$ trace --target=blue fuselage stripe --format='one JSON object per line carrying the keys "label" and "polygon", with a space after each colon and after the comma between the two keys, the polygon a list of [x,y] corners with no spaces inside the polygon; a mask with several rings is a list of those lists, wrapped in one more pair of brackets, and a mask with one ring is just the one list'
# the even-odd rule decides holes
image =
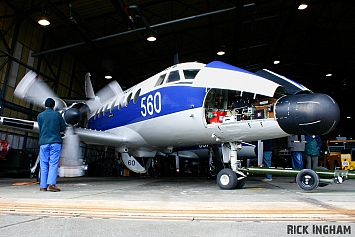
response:
{"label": "blue fuselage stripe", "polygon": [[172,85],[174,86],[163,87],[149,92],[143,95],[140,95],[136,104],[131,100],[128,106],[120,109],[116,105],[111,114],[109,110],[104,115],[93,117],[89,119],[87,128],[92,129],[101,130],[103,131],[151,119],[191,109],[202,107],[205,95],[206,95],[206,88],[192,87],[188,85],[183,86],[181,85]]}

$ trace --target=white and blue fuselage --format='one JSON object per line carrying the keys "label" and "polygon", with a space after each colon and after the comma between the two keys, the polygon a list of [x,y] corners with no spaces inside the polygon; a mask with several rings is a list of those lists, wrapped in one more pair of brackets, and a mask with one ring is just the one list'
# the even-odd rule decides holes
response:
{"label": "white and blue fuselage", "polygon": [[[163,151],[178,147],[202,144],[214,144],[226,142],[253,141],[288,136],[288,132],[280,126],[276,114],[276,106],[278,99],[287,95],[287,91],[280,84],[239,68],[217,61],[206,65],[201,63],[184,63],[173,66],[161,72],[123,92],[114,98],[103,103],[102,107],[90,114],[87,127],[93,130],[100,130],[115,134],[122,139],[116,147],[128,149],[132,155],[142,157],[150,157],[157,151]],[[233,106],[238,99],[244,103],[242,107]],[[310,93],[305,87],[299,84],[299,91]]]}

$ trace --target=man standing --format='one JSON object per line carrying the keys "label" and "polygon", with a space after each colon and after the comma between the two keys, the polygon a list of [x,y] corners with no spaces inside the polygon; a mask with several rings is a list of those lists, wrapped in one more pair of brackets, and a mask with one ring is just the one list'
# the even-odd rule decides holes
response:
{"label": "man standing", "polygon": [[40,166],[41,170],[40,183],[40,191],[47,191],[47,189],[50,191],[57,192],[61,190],[56,186],[56,182],[58,170],[58,166],[60,158],[62,146],[62,140],[60,132],[65,131],[66,127],[65,121],[62,116],[58,112],[54,111],[55,101],[51,98],[47,98],[45,102],[46,110],[38,115],[39,138],[40,150]]}
{"label": "man standing", "polygon": [[305,150],[305,143],[306,143],[304,135],[292,135],[288,137],[288,146],[290,149],[291,153],[292,167],[298,169],[302,169],[304,168],[303,161],[303,154]]}
{"label": "man standing", "polygon": [[[271,163],[273,150],[272,143],[272,139],[268,139],[270,140],[264,140],[263,143],[263,158],[264,164],[265,164],[267,168],[269,168],[271,167]],[[261,181],[268,182],[272,181],[272,175],[270,174],[266,174],[266,177]]]}
{"label": "man standing", "polygon": [[311,136],[307,135],[306,134],[305,139],[307,142],[305,146],[305,152],[307,163],[306,165],[307,169],[316,169],[318,166],[318,158],[320,154],[320,150],[322,145],[322,141],[320,137],[317,135],[313,135]]}

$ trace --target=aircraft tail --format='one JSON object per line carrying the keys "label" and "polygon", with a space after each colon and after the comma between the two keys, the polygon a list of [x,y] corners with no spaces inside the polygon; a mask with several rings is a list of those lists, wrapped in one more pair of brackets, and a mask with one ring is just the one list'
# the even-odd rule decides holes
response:
{"label": "aircraft tail", "polygon": [[93,99],[95,98],[95,94],[92,86],[91,79],[90,80],[91,75],[89,71],[85,76],[85,89],[86,97],[89,98]]}
{"label": "aircraft tail", "polygon": [[88,72],[85,76],[85,89],[86,97],[90,100],[86,102],[91,112],[95,111],[97,109],[101,106],[108,100],[114,97],[123,92],[123,91],[121,87],[116,80],[114,80],[104,87],[99,91],[95,94],[91,81],[90,76],[92,75]]}

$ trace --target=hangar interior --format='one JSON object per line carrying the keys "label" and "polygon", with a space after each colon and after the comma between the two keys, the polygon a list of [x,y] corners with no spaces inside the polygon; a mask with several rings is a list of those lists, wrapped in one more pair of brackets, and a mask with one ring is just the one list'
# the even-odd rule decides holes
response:
{"label": "hangar interior", "polygon": [[[353,98],[355,61],[354,26],[355,2],[342,0],[332,1],[313,0],[303,1],[309,5],[305,10],[298,10],[301,1],[295,0],[222,0],[161,1],[151,0],[4,0],[0,3],[0,116],[34,120],[43,109],[13,96],[15,87],[28,70],[36,71],[60,98],[66,99],[85,98],[84,79],[87,72],[91,73],[95,92],[113,80],[117,80],[124,90],[178,62],[196,61],[206,63],[216,60],[225,62],[253,72],[266,68],[301,83],[313,91],[328,94],[336,100],[341,110],[341,119],[337,128],[328,136],[332,138],[339,135],[349,138],[353,137],[355,113],[351,106]],[[25,133],[7,129],[1,129],[1,139],[9,141],[11,147],[21,149],[37,149],[37,134]],[[43,26],[37,22],[44,17],[51,24]],[[100,156],[103,152],[102,148],[97,148],[95,152]],[[155,36],[156,41],[148,41],[148,36]],[[113,79],[104,79],[107,74],[111,75]],[[222,55],[216,53],[224,51]]]}

